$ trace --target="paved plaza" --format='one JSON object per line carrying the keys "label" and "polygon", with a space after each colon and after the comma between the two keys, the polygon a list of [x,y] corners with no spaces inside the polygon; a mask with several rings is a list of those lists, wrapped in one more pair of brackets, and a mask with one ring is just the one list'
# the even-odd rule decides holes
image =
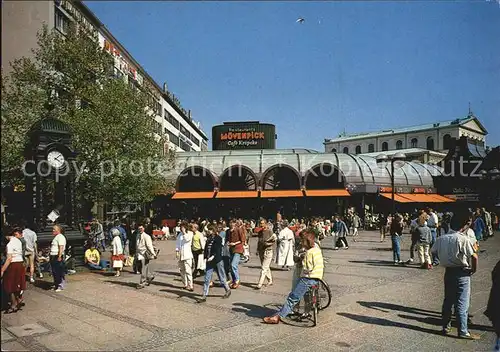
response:
{"label": "paved plaza", "polygon": [[[261,318],[271,313],[283,302],[291,287],[292,272],[273,268],[274,285],[258,291],[253,288],[259,277],[259,260],[254,254],[248,263],[241,265],[242,285],[226,300],[222,299],[223,288],[213,288],[207,303],[196,303],[201,294],[201,278],[195,279],[195,293],[182,291],[175,259],[175,241],[155,242],[161,250],[160,258],[154,262],[156,278],[152,285],[142,290],[135,289],[140,277],[128,271],[118,278],[97,273],[84,272],[69,276],[66,290],[60,293],[48,290],[51,277],[38,281],[35,286],[29,285],[25,295],[26,306],[19,313],[2,315],[1,328],[2,351],[31,350],[68,350],[229,351],[333,351],[338,350],[375,351],[491,351],[495,336],[484,314],[491,285],[491,270],[500,258],[500,232],[494,238],[482,243],[478,272],[473,276],[471,310],[474,325],[470,327],[473,332],[481,335],[480,341],[467,341],[440,335],[440,310],[443,294],[443,267],[437,267],[430,271],[419,269],[415,266],[393,266],[389,239],[380,244],[377,232],[363,232],[355,244],[349,236],[351,247],[347,250],[332,251],[331,237],[322,242],[325,261],[325,279],[332,289],[333,299],[331,306],[320,314],[318,327],[313,327],[307,322],[267,326],[261,323]],[[409,235],[405,235],[403,257],[408,260]],[[255,250],[255,238],[250,245]]]}

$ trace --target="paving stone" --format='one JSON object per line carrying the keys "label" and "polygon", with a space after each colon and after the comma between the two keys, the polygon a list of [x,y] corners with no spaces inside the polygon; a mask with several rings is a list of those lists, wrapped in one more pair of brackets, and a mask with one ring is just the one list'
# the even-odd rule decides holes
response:
{"label": "paving stone", "polygon": [[49,330],[42,326],[38,324],[25,324],[27,325],[17,326],[11,326],[6,328],[13,334],[18,337],[32,336],[38,334],[48,333],[50,331]]}
{"label": "paving stone", "polygon": [[24,346],[20,343],[17,341],[13,341],[3,342],[2,340],[2,345],[1,347],[2,351],[29,351],[30,349]]}

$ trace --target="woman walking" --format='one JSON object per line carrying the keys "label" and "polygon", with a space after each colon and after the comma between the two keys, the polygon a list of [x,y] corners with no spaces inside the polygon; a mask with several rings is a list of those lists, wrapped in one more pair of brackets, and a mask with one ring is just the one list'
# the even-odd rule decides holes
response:
{"label": "woman walking", "polygon": [[402,216],[400,214],[396,214],[394,218],[391,222],[390,230],[392,245],[394,265],[402,264],[400,250],[401,252],[401,239],[403,228]]}
{"label": "woman walking", "polygon": [[22,244],[20,240],[22,236],[22,229],[16,228],[11,232],[6,234],[6,239],[8,242],[6,250],[7,253],[7,257],[5,262],[1,269],[1,275],[3,282],[3,288],[6,294],[10,296],[10,306],[6,313],[17,312],[21,307],[23,305],[21,295],[22,291],[26,289],[26,282],[25,271],[26,271],[22,254]]}
{"label": "woman walking", "polygon": [[192,274],[193,258],[193,254],[191,248],[192,240],[194,235],[193,232],[193,224],[188,225],[185,221],[181,225],[181,231],[177,237],[176,250],[176,258],[177,258],[180,271],[181,279],[184,285],[183,289],[193,292],[193,278]]}
{"label": "woman walking", "polygon": [[115,234],[112,241],[112,256],[111,258],[113,266],[116,272],[115,276],[118,277],[121,275],[121,271],[123,267],[123,262],[124,258],[123,251],[122,241],[119,234]]}
{"label": "woman walking", "polygon": [[225,293],[223,298],[227,298],[231,295],[231,291],[226,279],[224,264],[222,260],[222,239],[218,234],[217,228],[213,225],[208,225],[208,236],[204,251],[204,257],[206,260],[206,270],[204,280],[203,295],[200,301],[200,303],[206,302],[209,291],[211,285],[211,281],[214,271],[216,271],[220,282],[225,287]]}

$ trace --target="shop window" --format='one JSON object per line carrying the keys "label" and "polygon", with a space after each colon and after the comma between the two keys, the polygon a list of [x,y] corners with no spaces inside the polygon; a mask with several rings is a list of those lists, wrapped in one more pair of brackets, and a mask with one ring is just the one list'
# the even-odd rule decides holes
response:
{"label": "shop window", "polygon": [[434,141],[433,137],[428,137],[426,142],[426,146],[428,150],[434,150]]}
{"label": "shop window", "polygon": [[451,148],[451,135],[449,134],[445,134],[443,138],[443,149],[445,149],[447,150]]}
{"label": "shop window", "polygon": [[343,149],[343,153],[348,154],[349,152],[349,148],[348,147],[344,147]]}
{"label": "shop window", "polygon": [[401,150],[399,149],[403,149],[403,142],[400,140],[399,139],[396,143],[396,149]]}
{"label": "shop window", "polygon": [[416,138],[412,138],[411,141],[411,148],[417,148],[418,146],[418,139]]}
{"label": "shop window", "polygon": [[355,151],[356,154],[361,154],[361,146],[357,145],[359,146],[356,146]]}
{"label": "shop window", "polygon": [[382,145],[382,151],[388,151],[388,144],[387,142],[383,142]]}
{"label": "shop window", "polygon": [[375,152],[375,149],[374,144],[369,144],[368,148],[368,152],[371,153]]}

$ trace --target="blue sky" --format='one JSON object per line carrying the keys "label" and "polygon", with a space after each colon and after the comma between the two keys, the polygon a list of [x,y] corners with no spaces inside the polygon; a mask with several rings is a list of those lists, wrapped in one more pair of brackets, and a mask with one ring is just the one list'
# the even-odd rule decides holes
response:
{"label": "blue sky", "polygon": [[[467,116],[469,103],[490,133],[487,139],[489,145],[500,145],[500,6],[496,1],[477,0],[473,1],[343,2],[211,2],[85,1],[113,34],[160,85],[166,81],[170,90],[179,97],[184,107],[192,110],[193,116],[210,136],[212,126],[227,121],[257,120],[276,124],[279,148],[306,147],[323,151],[323,138],[333,138],[343,131],[350,133],[391,128],[452,119]],[[302,25],[295,22],[300,16],[306,20]]]}

